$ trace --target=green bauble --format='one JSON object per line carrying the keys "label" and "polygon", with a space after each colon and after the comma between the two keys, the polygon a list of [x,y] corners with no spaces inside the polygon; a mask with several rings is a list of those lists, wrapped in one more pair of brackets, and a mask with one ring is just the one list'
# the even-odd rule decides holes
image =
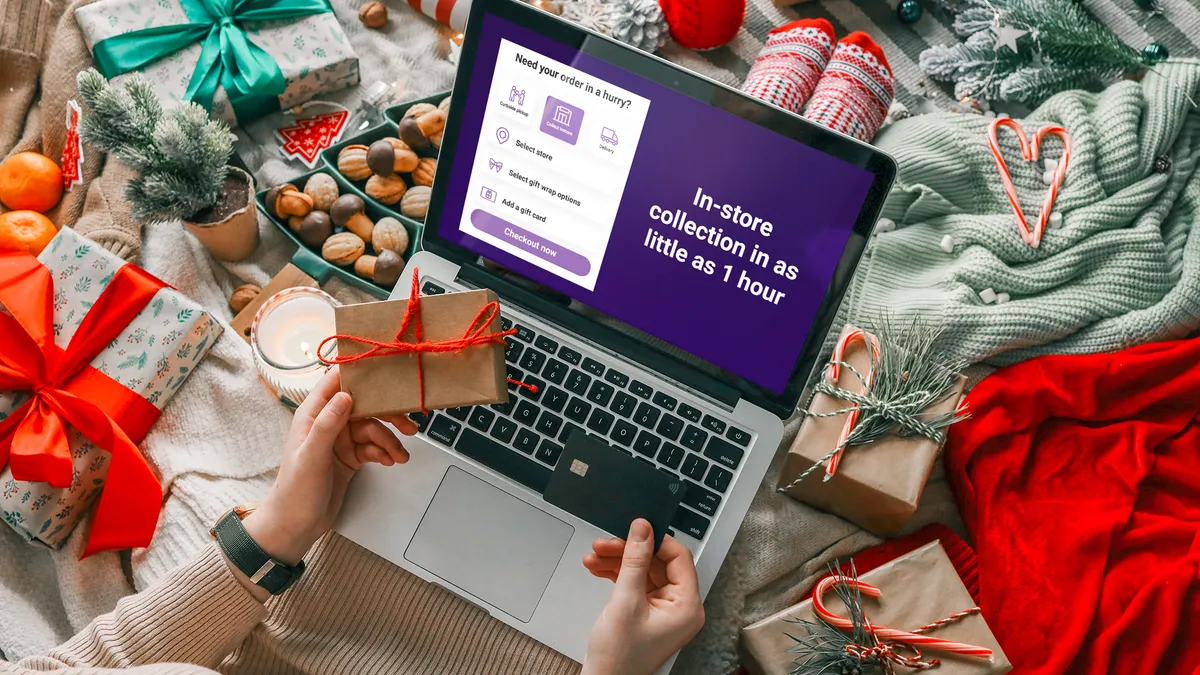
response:
{"label": "green bauble", "polygon": [[1143,9],[1152,9],[1158,0],[1134,0],[1134,4]]}
{"label": "green bauble", "polygon": [[923,9],[917,0],[902,0],[897,7],[897,15],[901,22],[908,24],[912,24],[919,20],[923,13]]}
{"label": "green bauble", "polygon": [[1142,61],[1148,64],[1154,64],[1162,62],[1168,59],[1169,53],[1166,47],[1159,43],[1150,43],[1143,48],[1142,53]]}

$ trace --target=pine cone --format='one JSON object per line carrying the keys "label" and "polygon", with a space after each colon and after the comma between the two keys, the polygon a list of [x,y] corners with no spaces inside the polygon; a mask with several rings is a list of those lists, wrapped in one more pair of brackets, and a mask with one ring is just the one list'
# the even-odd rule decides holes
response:
{"label": "pine cone", "polygon": [[609,4],[611,9],[612,35],[615,39],[652,54],[664,45],[668,34],[667,24],[657,0],[615,0]]}
{"label": "pine cone", "polygon": [[562,17],[575,23],[584,28],[606,35],[611,35],[612,25],[610,7],[607,3],[600,0],[569,0],[563,4]]}

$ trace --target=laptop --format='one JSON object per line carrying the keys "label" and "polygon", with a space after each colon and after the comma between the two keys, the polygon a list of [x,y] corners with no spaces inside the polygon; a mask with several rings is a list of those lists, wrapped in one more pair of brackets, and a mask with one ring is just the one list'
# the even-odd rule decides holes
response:
{"label": "laptop", "polygon": [[404,440],[412,461],[399,467],[366,466],[352,483],[335,530],[376,554],[478,605],[490,615],[574,659],[583,660],[591,626],[610,596],[612,583],[592,577],[580,563],[595,538],[615,536],[543,500],[543,493],[566,442],[573,434],[589,434],[612,448],[682,479],[687,486],[668,533],[692,549],[703,594],[708,592],[783,436],[783,423],[797,404],[894,176],[894,161],[867,145],[514,0],[476,0],[471,8],[420,251],[412,257],[392,297],[406,298],[418,269],[421,292],[428,295],[482,288],[495,290],[503,307],[508,375],[539,389],[513,388],[507,403],[441,410],[417,417],[422,432]]}

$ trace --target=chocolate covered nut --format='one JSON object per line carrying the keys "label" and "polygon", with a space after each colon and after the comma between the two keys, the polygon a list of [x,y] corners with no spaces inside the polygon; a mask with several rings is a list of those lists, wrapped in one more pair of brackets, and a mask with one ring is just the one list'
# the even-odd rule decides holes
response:
{"label": "chocolate covered nut", "polygon": [[346,146],[339,153],[337,162],[338,170],[350,180],[358,181],[367,179],[372,173],[367,162],[368,147],[364,145],[355,144]]}
{"label": "chocolate covered nut", "polygon": [[374,265],[373,276],[375,283],[387,288],[393,287],[399,279],[404,269],[404,260],[400,255],[390,250],[384,249],[376,258]]}
{"label": "chocolate covered nut", "polygon": [[264,199],[264,204],[269,214],[278,219],[286,219],[287,216],[280,214],[276,209],[279,196],[285,192],[297,190],[296,186],[289,183],[283,183],[271,187],[268,191]]}
{"label": "chocolate covered nut", "polygon": [[329,215],[321,211],[314,210],[302,219],[294,229],[301,241],[313,248],[320,248],[324,242],[333,234],[333,227]]}
{"label": "chocolate covered nut", "polygon": [[374,142],[368,150],[366,159],[367,164],[371,171],[377,175],[389,176],[395,173],[411,172],[416,166],[419,158],[413,150],[403,141],[397,138],[390,137]]}
{"label": "chocolate covered nut", "polygon": [[394,174],[390,176],[372,176],[368,181],[365,187],[366,194],[384,204],[391,205],[399,202],[407,190],[407,185],[402,177]]}
{"label": "chocolate covered nut", "polygon": [[373,279],[377,258],[375,256],[364,254],[357,259],[354,264],[354,270],[356,274],[367,279]]}
{"label": "chocolate covered nut", "polygon": [[400,138],[415,151],[420,152],[429,148],[431,144],[430,140],[421,130],[420,126],[415,118],[409,117],[404,117],[399,124],[399,130]]}
{"label": "chocolate covered nut", "polygon": [[293,185],[291,190],[284,189],[278,196],[275,202],[275,211],[280,218],[285,217],[296,216],[303,217],[313,210],[313,199],[308,195],[296,189]]}
{"label": "chocolate covered nut", "polygon": [[446,120],[446,114],[439,109],[435,109],[415,117],[417,123],[422,133],[427,137],[441,133],[444,128]]}
{"label": "chocolate covered nut", "polygon": [[437,106],[429,103],[418,103],[409,107],[404,113],[403,117],[418,117],[433,110],[437,110]]}
{"label": "chocolate covered nut", "polygon": [[334,224],[345,228],[359,237],[365,242],[370,241],[374,225],[373,221],[364,214],[365,205],[362,199],[354,195],[344,195],[336,200],[331,207],[330,214]]}

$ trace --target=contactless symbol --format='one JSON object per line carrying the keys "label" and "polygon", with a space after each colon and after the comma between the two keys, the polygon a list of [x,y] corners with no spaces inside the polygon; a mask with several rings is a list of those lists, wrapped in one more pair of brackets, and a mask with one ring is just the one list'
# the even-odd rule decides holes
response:
{"label": "contactless symbol", "polygon": [[581,477],[585,477],[589,468],[588,464],[578,459],[574,459],[570,467],[571,472]]}
{"label": "contactless symbol", "polygon": [[678,495],[683,485],[679,482],[673,482],[669,484],[668,488],[671,494]]}
{"label": "contactless symbol", "polygon": [[483,186],[481,190],[481,197],[486,200],[494,203],[497,197],[497,193],[492,189],[488,187]]}
{"label": "contactless symbol", "polygon": [[510,135],[508,129],[504,127],[499,127],[496,132],[496,136],[499,142],[502,144],[509,140]]}

